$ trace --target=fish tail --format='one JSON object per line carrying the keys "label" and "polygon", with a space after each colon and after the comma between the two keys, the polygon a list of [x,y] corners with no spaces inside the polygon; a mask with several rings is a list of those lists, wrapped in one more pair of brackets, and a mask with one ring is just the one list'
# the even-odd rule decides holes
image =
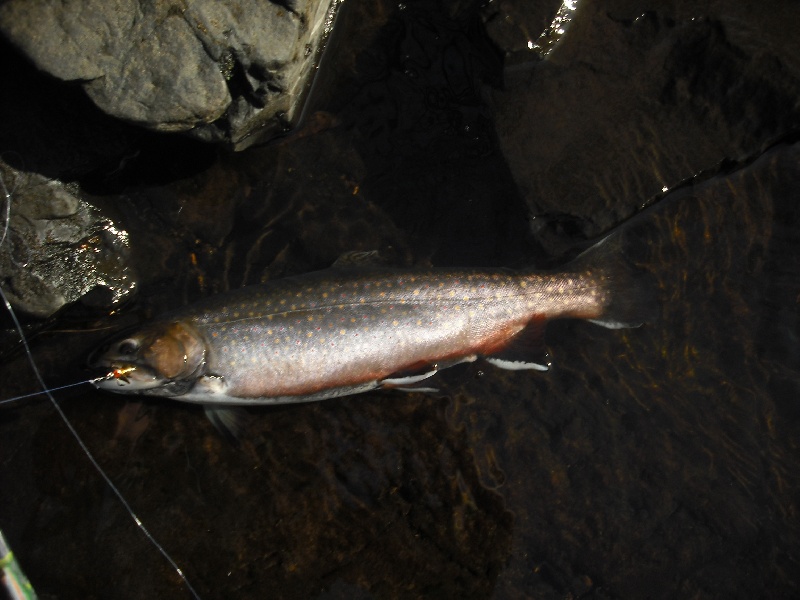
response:
{"label": "fish tail", "polygon": [[573,272],[590,274],[591,279],[599,283],[603,300],[603,307],[600,317],[588,319],[596,324],[613,329],[638,327],[657,318],[659,304],[656,292],[656,281],[653,275],[637,260],[627,237],[615,233],[605,237],[574,259],[568,268]]}

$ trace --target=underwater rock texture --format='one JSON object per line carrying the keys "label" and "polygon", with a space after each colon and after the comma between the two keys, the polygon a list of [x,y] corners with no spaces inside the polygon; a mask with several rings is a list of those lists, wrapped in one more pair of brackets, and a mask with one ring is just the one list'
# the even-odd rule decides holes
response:
{"label": "underwater rock texture", "polygon": [[311,0],[284,3],[241,0],[178,3],[131,0],[93,1],[79,4],[43,1],[33,2],[12,0],[0,6],[0,31],[45,71],[64,81],[78,81],[95,104],[110,115],[162,132],[190,132],[198,138],[211,141],[227,141],[240,148],[251,144],[247,137],[266,126],[285,127],[297,117],[319,58],[318,53],[332,25],[336,2]]}
{"label": "underwater rock texture", "polygon": [[[800,124],[800,47],[792,30],[781,23],[798,21],[798,8],[780,1],[760,10],[745,4],[724,8],[720,6],[654,6],[650,13],[646,3],[586,1],[579,3],[575,18],[559,46],[542,62],[534,52],[518,52],[509,56],[504,90],[494,92],[498,134],[504,154],[534,216],[545,216],[574,222],[585,236],[597,235],[641,207],[651,197],[704,169],[714,167],[723,157],[740,158],[756,153],[767,142]],[[526,2],[511,2],[520,13]]]}

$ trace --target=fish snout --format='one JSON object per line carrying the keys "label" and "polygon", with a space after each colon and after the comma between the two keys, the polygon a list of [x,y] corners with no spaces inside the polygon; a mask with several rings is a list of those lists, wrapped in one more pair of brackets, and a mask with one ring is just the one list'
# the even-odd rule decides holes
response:
{"label": "fish snout", "polygon": [[107,343],[101,346],[89,355],[87,362],[90,369],[97,369],[102,375],[93,383],[97,388],[109,391],[124,393],[131,393],[163,385],[163,380],[154,371],[141,362],[141,342],[133,337],[125,337]]}

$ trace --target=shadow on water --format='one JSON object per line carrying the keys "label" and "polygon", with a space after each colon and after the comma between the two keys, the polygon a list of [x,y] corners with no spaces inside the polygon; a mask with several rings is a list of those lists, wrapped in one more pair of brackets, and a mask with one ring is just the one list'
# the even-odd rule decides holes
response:
{"label": "shadow on water", "polygon": [[[555,365],[549,373],[505,372],[480,363],[451,371],[444,379],[448,397],[392,393],[367,394],[315,404],[256,409],[238,448],[225,443],[195,407],[160,401],[131,402],[88,389],[63,398],[62,405],[86,443],[143,520],[204,598],[560,598],[785,597],[797,593],[800,393],[798,326],[800,287],[800,144],[781,144],[744,166],[679,188],[615,232],[627,256],[657,280],[657,318],[639,329],[613,331],[582,322],[553,322],[546,337]],[[142,293],[119,316],[64,314],[33,340],[35,358],[51,384],[73,381],[82,375],[84,358],[108,332],[211,293],[327,266],[344,251],[382,249],[398,264],[521,264],[540,251],[529,238],[521,200],[471,84],[493,68],[467,55],[483,46],[471,24],[404,14],[389,22],[387,37],[407,60],[401,66],[370,63],[337,127],[232,156],[223,153],[200,174],[158,186],[130,185],[120,196],[102,196],[98,183],[86,186],[128,226]],[[46,401],[0,409],[2,527],[41,597],[138,598],[187,597],[181,581],[143,536],[87,462]],[[4,397],[36,389],[23,356],[12,351],[0,369]],[[415,77],[404,77],[419,46],[439,56]]]}

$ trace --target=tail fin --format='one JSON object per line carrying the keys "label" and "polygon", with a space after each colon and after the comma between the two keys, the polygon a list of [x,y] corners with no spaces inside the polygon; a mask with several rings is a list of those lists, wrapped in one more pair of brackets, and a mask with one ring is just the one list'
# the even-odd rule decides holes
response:
{"label": "tail fin", "polygon": [[[630,241],[617,231],[605,237],[585,251],[567,265],[567,270],[578,273],[590,272],[602,281],[605,297],[605,306],[601,317],[589,320],[599,325],[613,329],[638,327],[645,323],[654,321],[659,313],[659,304],[656,292],[657,284],[654,276],[633,255]],[[638,259],[646,258],[645,254]]]}

